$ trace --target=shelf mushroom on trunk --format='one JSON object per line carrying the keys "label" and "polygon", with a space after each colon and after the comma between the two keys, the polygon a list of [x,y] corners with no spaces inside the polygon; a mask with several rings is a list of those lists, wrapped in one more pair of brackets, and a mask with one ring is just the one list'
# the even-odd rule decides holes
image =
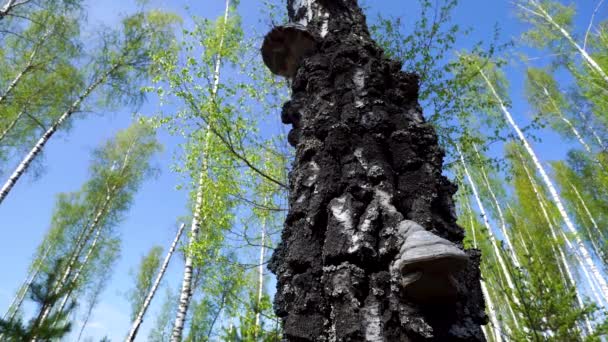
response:
{"label": "shelf mushroom on trunk", "polygon": [[269,269],[278,276],[274,307],[283,324],[284,338],[289,341],[484,341],[480,325],[487,322],[479,279],[480,252],[475,250],[463,250],[463,230],[457,224],[452,197],[457,188],[441,173],[443,155],[435,131],[423,118],[418,101],[418,76],[401,71],[401,64],[387,59],[369,34],[363,13],[355,0],[287,0],[290,23],[272,28],[263,41],[261,52],[264,62],[273,74],[289,78],[292,91],[291,99],[283,105],[281,116],[282,123],[293,124],[287,139],[297,150],[290,175],[289,210],[280,242],[269,263]]}
{"label": "shelf mushroom on trunk", "polygon": [[265,36],[262,48],[262,54],[263,60],[266,65],[273,73],[290,79],[294,77],[297,70],[298,65],[303,57],[314,50],[316,46],[316,39],[303,25],[295,23],[290,23],[283,26],[276,26]]}

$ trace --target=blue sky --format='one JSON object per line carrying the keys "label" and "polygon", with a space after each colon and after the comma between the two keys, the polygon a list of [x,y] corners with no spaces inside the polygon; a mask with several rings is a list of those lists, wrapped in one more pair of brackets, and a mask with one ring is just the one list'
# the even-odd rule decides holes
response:
{"label": "blue sky", "polygon": [[[45,172],[36,180],[26,176],[17,184],[0,208],[0,230],[3,237],[0,241],[0,257],[3,267],[3,276],[0,280],[0,310],[5,310],[17,288],[24,278],[33,253],[47,230],[57,193],[77,190],[88,178],[87,170],[92,149],[131,123],[132,109],[123,109],[113,112],[89,113],[78,118],[69,132],[57,135],[47,146],[44,153]],[[142,255],[154,245],[166,247],[173,237],[177,227],[176,219],[186,214],[187,193],[174,189],[181,179],[169,170],[179,139],[160,131],[159,139],[165,146],[164,152],[157,156],[155,162],[162,171],[158,177],[143,184],[126,219],[119,227],[123,237],[122,256],[111,275],[111,280],[92,316],[84,335],[98,340],[105,335],[116,341],[123,339],[129,328],[129,306],[123,294],[131,287],[128,271],[137,265]],[[469,37],[462,37],[462,47],[468,47],[472,42],[491,39],[494,25],[499,22],[503,39],[517,38],[524,27],[516,17],[511,1],[495,0],[461,0],[454,17],[456,23],[474,28]],[[176,12],[186,16],[192,15],[215,18],[223,12],[224,0],[189,1],[185,0],[151,0],[148,6]],[[130,13],[135,9],[134,0],[106,0],[102,2],[87,0],[89,25],[115,25],[122,15]],[[513,114],[522,126],[530,123],[530,110],[524,100],[523,85],[523,65],[511,64],[507,70],[513,104]],[[401,16],[412,21],[418,12],[410,7],[417,3],[412,0],[368,0],[364,3],[371,8],[368,17],[373,20],[378,12],[388,15]],[[552,133],[541,132],[537,135],[543,140],[534,144],[544,162],[562,158],[568,146]],[[265,32],[269,23],[259,23],[262,0],[241,0],[239,11],[243,18],[245,28],[255,28],[259,32]],[[182,259],[174,257],[166,277],[168,283],[175,289],[181,280]],[[160,291],[140,331],[138,340],[144,341],[159,305],[164,296],[164,291]],[[585,26],[595,1],[581,1],[578,5],[578,20]],[[158,104],[150,101],[138,111],[149,115],[158,110]],[[278,131],[280,122],[277,112],[275,124],[267,129]],[[598,20],[606,19],[608,10],[604,9],[598,16]]]}

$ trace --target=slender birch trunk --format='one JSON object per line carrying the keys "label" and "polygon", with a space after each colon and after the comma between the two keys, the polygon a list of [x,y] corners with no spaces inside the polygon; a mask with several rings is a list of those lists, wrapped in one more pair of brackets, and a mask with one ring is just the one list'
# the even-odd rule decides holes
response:
{"label": "slender birch trunk", "polygon": [[520,268],[521,264],[519,261],[512,243],[511,242],[507,228],[505,217],[500,204],[494,192],[488,177],[485,167],[478,150],[477,146],[473,142],[473,147],[476,154],[477,158],[480,163],[480,167],[484,183],[489,192],[493,202],[498,214],[500,223],[501,231],[504,237],[506,243],[511,255],[511,257],[516,267]]}
{"label": "slender birch trunk", "polygon": [[[491,325],[490,328],[492,337],[494,342],[502,342],[501,327],[500,322],[497,317],[496,313],[496,309],[493,302],[485,282],[482,277],[480,280],[482,292],[487,305],[487,309]],[[472,209],[467,201],[465,201],[470,218],[470,223],[472,232],[473,244],[473,248],[478,248],[477,241],[475,225],[473,219],[474,214]],[[483,330],[485,335],[488,335],[484,328]]]}
{"label": "slender birch trunk", "polygon": [[[265,246],[266,230],[266,218],[263,219],[261,234],[260,245],[260,250],[258,270],[258,282],[257,305],[255,319],[255,323],[254,340],[257,340],[260,329],[260,320],[261,312],[260,307],[263,295],[264,275]],[[264,201],[264,205],[266,205],[266,201]]]}
{"label": "slender birch trunk", "polygon": [[46,258],[50,252],[51,246],[47,246],[44,252],[34,267],[29,273],[26,279],[13,299],[7,311],[3,316],[3,320],[11,321],[14,317],[18,311],[22,304],[28,292],[31,285],[39,273],[41,269],[43,263]]}
{"label": "slender birch trunk", "polygon": [[88,309],[84,319],[80,328],[78,336],[76,341],[79,342],[82,338],[83,333],[90,318],[92,314],[92,312],[99,297],[99,296],[103,289],[104,288],[100,286],[94,290],[93,299],[91,300],[91,304]]}
{"label": "slender birch trunk", "polygon": [[[198,237],[201,222],[200,211],[203,206],[204,181],[207,175],[208,151],[208,146],[210,142],[210,126],[208,123],[205,140],[205,145],[203,149],[203,156],[202,167],[197,191],[196,195],[196,199],[190,233],[188,248],[186,252],[186,258],[178,308],[172,332],[171,342],[180,342],[182,339],[183,331],[188,309],[192,296],[192,284],[193,258],[190,251]],[[211,92],[211,100],[214,101],[218,91],[220,79],[221,61],[221,53],[224,41],[225,27],[228,21],[230,0],[226,0],[225,4],[224,21],[224,25],[219,44],[219,52],[217,55],[214,70],[212,91]]]}
{"label": "slender birch trunk", "polygon": [[537,0],[528,0],[534,7],[537,11],[521,5],[517,5],[525,11],[543,19],[555,28],[581,55],[591,68],[599,74],[608,85],[608,75],[599,65],[588,53],[588,52],[579,45],[573,38],[566,29],[559,25]]}
{"label": "slender birch trunk", "polygon": [[581,239],[577,230],[566,211],[561,199],[557,192],[555,187],[552,182],[527,139],[519,127],[515,122],[511,114],[508,110],[491,82],[480,68],[479,72],[487,84],[490,90],[497,101],[506,119],[516,133],[520,141],[529,155],[548,190],[568,230],[572,235],[578,250],[579,250],[586,266],[597,280],[599,284],[604,297],[608,297],[608,284],[602,276],[591,255]]}
{"label": "slender birch trunk", "polygon": [[607,241],[607,238],[601,230],[598,225],[595,219],[591,213],[580,193],[576,187],[572,182],[568,181],[568,183],[575,194],[575,195],[579,201],[586,215],[592,224],[594,228],[594,229],[597,233],[602,241]]}
{"label": "slender birch trunk", "polygon": [[[553,239],[556,243],[559,254],[560,260],[571,284],[574,288],[578,304],[579,304],[582,309],[584,306],[580,289],[574,277],[568,261],[561,245],[556,231],[557,229],[553,221],[548,213],[547,207],[540,193],[540,191],[530,171],[525,164],[525,161],[522,155],[517,150],[517,154],[521,160],[522,166],[529,180],[538,202]],[[576,251],[561,229],[560,228],[560,233],[567,245],[573,252],[582,269],[585,276],[591,287],[593,286],[593,281],[586,269],[585,265]],[[591,334],[594,330],[586,316],[585,318],[585,324]],[[592,289],[593,294],[598,304],[602,302],[598,293]]]}
{"label": "slender birch trunk", "polygon": [[565,124],[566,124],[578,141],[591,156],[592,154],[592,149],[569,119],[565,117],[560,109],[557,105],[554,100],[551,96],[547,88],[542,84],[543,91],[548,100],[550,101],[556,113]]}
{"label": "slender birch trunk", "polygon": [[77,112],[81,104],[98,86],[104,82],[107,78],[119,65],[116,65],[105,73],[89,86],[71,105],[59,118],[55,123],[51,125],[38,141],[29,153],[23,159],[0,190],[0,204],[1,204],[15,184],[24,173],[37,155],[41,152],[43,148],[56,131],[61,127],[64,122]]}
{"label": "slender birch trunk", "polygon": [[0,142],[1,142],[5,139],[9,132],[13,129],[17,122],[25,112],[25,110],[21,110],[13,120],[0,135]]}
{"label": "slender birch trunk", "polygon": [[[11,9],[17,5],[19,4],[15,2],[18,0],[7,0],[7,1],[1,9],[0,7],[0,20],[2,20],[11,10]],[[30,0],[24,0],[24,2],[28,2]]]}
{"label": "slender birch trunk", "polygon": [[[46,30],[41,39],[36,42],[32,51],[29,56],[25,66],[15,77],[11,82],[7,88],[0,96],[0,106],[7,99],[20,82],[24,76],[30,72],[34,66],[34,61],[38,53],[39,49],[43,44],[51,33],[53,31],[50,29]],[[1,13],[0,16],[1,19]]]}
{"label": "slender birch trunk", "polygon": [[[485,208],[480,198],[475,184],[471,176],[460,148],[456,146],[465,175],[470,186],[479,209],[485,226],[488,232],[489,238],[503,275],[512,294],[513,301],[518,305],[520,304],[519,298],[516,295],[517,291],[509,271],[497,243],[491,226],[488,220],[488,217],[486,213]],[[518,330],[520,328],[517,315],[516,316],[510,304],[508,305],[514,324]]]}
{"label": "slender birch trunk", "polygon": [[[90,245],[86,255],[70,282],[74,286],[76,286],[80,276],[87,265],[90,259],[94,252],[102,232],[102,225],[97,230],[94,239]],[[58,312],[62,311],[67,303],[73,291],[74,290],[70,290],[65,296],[62,301],[59,307]]]}
{"label": "slender birch trunk", "polygon": [[139,327],[143,321],[144,316],[155,294],[168,267],[171,258],[174,252],[185,227],[185,223],[182,223],[179,228],[175,238],[172,243],[169,249],[162,265],[158,272],[157,276],[150,290],[145,299],[139,312],[136,317],[135,321],[133,323],[130,331],[125,341],[133,341],[137,335]]}

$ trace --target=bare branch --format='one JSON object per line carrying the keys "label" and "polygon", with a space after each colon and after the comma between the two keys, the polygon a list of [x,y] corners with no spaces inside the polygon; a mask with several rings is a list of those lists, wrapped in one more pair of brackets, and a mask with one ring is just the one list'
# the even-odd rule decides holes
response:
{"label": "bare branch", "polygon": [[604,1],[605,0],[599,0],[590,18],[590,19],[584,38],[583,49],[587,50],[586,49],[587,44],[588,40],[588,37],[592,28],[595,17],[600,8]]}

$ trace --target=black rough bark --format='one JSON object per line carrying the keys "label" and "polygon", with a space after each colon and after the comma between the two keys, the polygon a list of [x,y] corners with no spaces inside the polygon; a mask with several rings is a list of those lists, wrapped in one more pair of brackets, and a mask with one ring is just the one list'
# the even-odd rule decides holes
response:
{"label": "black rough bark", "polygon": [[[416,304],[405,296],[391,267],[404,241],[397,231],[397,225],[404,220],[411,220],[462,248],[463,230],[457,225],[452,197],[457,187],[442,175],[443,152],[439,146],[435,130],[424,120],[418,101],[418,76],[401,71],[401,63],[387,59],[369,34],[364,15],[355,0],[316,0],[313,4],[329,15],[326,25],[317,14],[307,20],[308,29],[318,36],[318,48],[302,60],[292,83],[292,98],[283,106],[282,121],[293,126],[287,138],[297,151],[290,177],[289,211],[280,243],[271,259],[270,268],[278,277],[275,310],[283,322],[285,339],[289,341],[484,341],[480,325],[485,323],[484,304],[479,282],[479,251],[468,250],[469,265],[456,275],[457,296],[451,300]],[[289,20],[297,22],[309,14],[303,9],[295,11],[294,0],[288,0]],[[326,34],[319,34],[326,27]]]}

